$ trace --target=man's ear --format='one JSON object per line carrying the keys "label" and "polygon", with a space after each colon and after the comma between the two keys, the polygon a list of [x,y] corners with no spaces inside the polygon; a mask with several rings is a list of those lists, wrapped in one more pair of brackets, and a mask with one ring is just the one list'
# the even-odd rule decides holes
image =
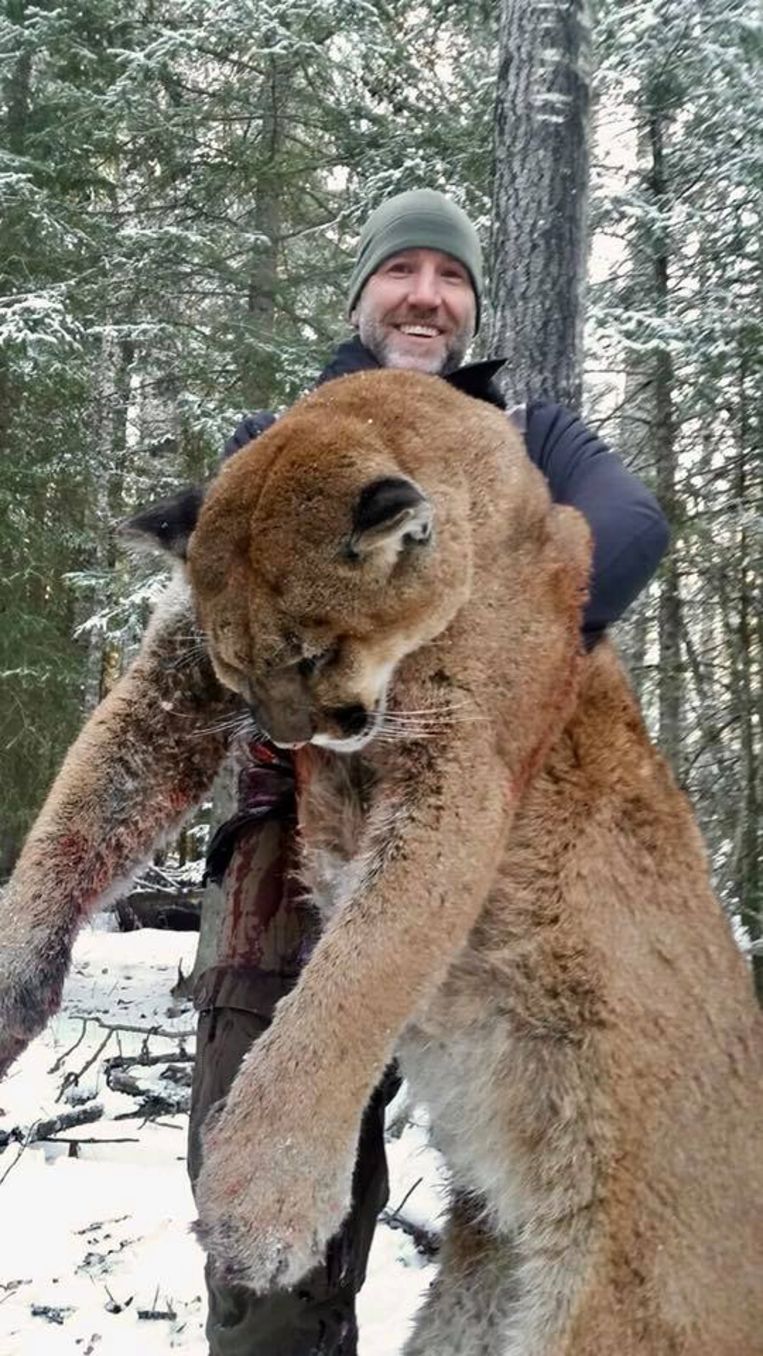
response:
{"label": "man's ear", "polygon": [[360,493],[353,511],[353,527],[347,550],[350,559],[358,559],[372,552],[379,552],[388,557],[390,565],[406,545],[423,545],[431,538],[433,519],[432,505],[423,492],[413,481],[403,477],[384,477],[368,483]]}
{"label": "man's ear", "polygon": [[200,487],[192,487],[148,507],[119,524],[119,531],[127,540],[152,549],[159,549],[180,560],[186,561],[189,539],[196,525],[204,497],[204,490]]}

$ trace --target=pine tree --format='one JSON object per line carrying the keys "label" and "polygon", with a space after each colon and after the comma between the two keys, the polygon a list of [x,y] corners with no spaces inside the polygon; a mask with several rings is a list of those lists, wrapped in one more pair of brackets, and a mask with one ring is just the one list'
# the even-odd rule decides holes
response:
{"label": "pine tree", "polygon": [[758,17],[749,0],[709,0],[701,7],[687,0],[664,0],[661,4],[598,5],[599,85],[608,101],[630,110],[636,158],[626,183],[596,204],[598,221],[625,244],[625,268],[593,292],[596,347],[638,377],[636,419],[648,421],[644,439],[659,493],[673,526],[672,554],[662,573],[658,617],[653,624],[644,612],[642,687],[645,704],[665,749],[698,808],[722,896],[755,940],[761,925],[760,834],[762,652],[759,625],[763,555],[757,526],[763,500],[759,467],[761,386],[760,263],[755,221],[761,171],[759,144],[750,130],[761,120],[761,90],[755,72],[761,43]]}

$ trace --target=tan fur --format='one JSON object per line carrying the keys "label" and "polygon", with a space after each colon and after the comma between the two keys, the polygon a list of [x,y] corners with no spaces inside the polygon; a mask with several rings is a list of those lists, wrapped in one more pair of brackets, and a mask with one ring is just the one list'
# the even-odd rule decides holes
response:
{"label": "tan fur", "polygon": [[[327,922],[324,934],[294,993],[280,1005],[272,1028],[249,1054],[225,1107],[209,1126],[198,1194],[202,1236],[231,1273],[257,1289],[294,1282],[316,1262],[347,1209],[356,1136],[364,1103],[395,1050],[453,1172],[455,1204],[440,1274],[407,1348],[409,1356],[751,1356],[763,1352],[762,1033],[748,975],[708,883],[705,857],[688,805],[649,742],[617,659],[605,643],[583,660],[576,640],[589,548],[578,515],[555,506],[502,415],[420,375],[380,372],[343,379],[310,396],[223,471],[204,508],[191,544],[190,576],[219,677],[256,705],[271,733],[285,741],[340,739],[332,709],[380,698],[390,674],[388,731],[351,755],[314,748],[298,752],[306,874]],[[354,507],[367,482],[399,474],[412,479],[434,509],[434,540],[414,546],[397,535],[349,560]],[[339,638],[339,651],[310,677],[299,676],[298,655],[326,651]]]}
{"label": "tan fur", "polygon": [[[407,1349],[408,1356],[744,1356],[763,1353],[760,1024],[745,967],[709,888],[703,851],[687,804],[651,746],[615,656],[605,644],[583,660],[576,639],[588,548],[578,516],[550,506],[546,489],[501,415],[424,376],[379,372],[340,380],[311,396],[223,471],[192,541],[192,575],[219,678],[263,711],[283,740],[342,736],[327,709],[377,698],[392,672],[386,727],[352,757],[311,746],[298,752],[305,868],[327,928],[300,982],[247,1060],[225,1108],[209,1126],[199,1196],[203,1235],[232,1272],[258,1288],[292,1281],[314,1263],[346,1210],[360,1110],[389,1057],[396,1049],[454,1173],[454,1201],[439,1274]],[[0,912],[0,1073],[56,1007],[76,925],[202,794],[224,754],[239,701],[213,677],[181,593],[154,623],[140,659],[92,718],[69,755],[21,858]],[[433,543],[406,544],[405,524],[350,557],[353,508],[367,480],[402,474],[414,480],[433,509]],[[325,651],[341,633],[341,654],[307,679],[294,667],[300,651]]]}
{"label": "tan fur", "polygon": [[181,581],[170,587],[148,630],[139,658],[92,716],[69,753],[27,841],[0,905],[0,1077],[58,1007],[74,936],[82,921],[96,910],[120,882],[124,883],[163,837],[172,832],[208,789],[231,738],[225,724],[240,705],[216,680],[190,608],[187,586]]}

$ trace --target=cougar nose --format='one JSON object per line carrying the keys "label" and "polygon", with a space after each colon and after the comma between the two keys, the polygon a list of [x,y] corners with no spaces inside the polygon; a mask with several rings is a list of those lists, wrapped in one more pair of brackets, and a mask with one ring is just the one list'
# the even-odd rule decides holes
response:
{"label": "cougar nose", "polygon": [[358,736],[364,732],[368,724],[369,716],[364,706],[360,704],[353,704],[330,709],[327,714],[339,727],[343,735],[349,737]]}
{"label": "cougar nose", "polygon": [[313,723],[307,711],[290,709],[286,706],[271,707],[262,703],[256,705],[250,704],[249,709],[255,724],[265,737],[275,744],[282,747],[294,747],[309,742],[313,731]]}

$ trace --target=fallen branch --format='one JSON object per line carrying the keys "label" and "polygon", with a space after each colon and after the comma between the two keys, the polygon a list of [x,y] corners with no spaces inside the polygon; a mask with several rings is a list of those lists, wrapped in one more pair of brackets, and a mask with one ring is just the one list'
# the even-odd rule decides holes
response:
{"label": "fallen branch", "polygon": [[81,1228],[73,1231],[77,1235],[81,1235],[93,1233],[108,1224],[117,1224],[123,1222],[129,1218],[129,1214],[125,1214],[117,1217],[111,1217],[107,1219],[95,1221]]}
{"label": "fallen branch", "polygon": [[126,1071],[135,1066],[146,1067],[164,1065],[170,1068],[175,1065],[193,1064],[195,1057],[183,1050],[176,1053],[150,1054],[144,1049],[137,1056],[123,1055],[112,1057],[105,1062],[105,1075],[108,1088],[143,1100],[138,1108],[115,1118],[120,1119],[131,1118],[136,1115],[153,1120],[166,1113],[175,1114],[188,1111],[189,1093],[185,1088],[176,1094],[168,1090],[168,1095],[141,1087],[137,1078]]}
{"label": "fallen branch", "polygon": [[183,1041],[195,1038],[196,1033],[194,1029],[184,1030],[172,1030],[158,1026],[148,1027],[148,1028],[130,1024],[110,1023],[97,1016],[93,1016],[82,1019],[88,1021],[93,1021],[102,1028],[111,1032],[123,1032],[140,1034],[147,1037],[154,1036]]}
{"label": "fallen branch", "polygon": [[95,1137],[78,1137],[52,1136],[46,1142],[66,1144],[78,1146],[92,1144],[105,1144],[140,1143],[139,1137],[111,1137],[107,1138]]}
{"label": "fallen branch", "polygon": [[166,1310],[160,1310],[156,1309],[146,1310],[137,1310],[137,1317],[142,1320],[163,1320],[174,1321],[177,1316],[176,1312],[170,1308]]}
{"label": "fallen branch", "polygon": [[35,1122],[26,1130],[17,1126],[8,1131],[0,1131],[0,1148],[4,1148],[11,1142],[21,1143],[23,1148],[32,1143],[46,1141],[55,1137],[57,1133],[81,1125],[91,1123],[101,1118],[103,1114],[103,1108],[98,1102],[90,1105],[72,1109],[52,1118]]}
{"label": "fallen branch", "polygon": [[411,1238],[417,1251],[426,1257],[432,1259],[438,1256],[441,1248],[441,1238],[439,1234],[422,1226],[416,1224],[395,1212],[390,1212],[385,1210],[380,1213],[380,1219],[390,1227],[394,1229],[399,1229]]}
{"label": "fallen branch", "polygon": [[401,1214],[404,1207],[417,1188],[421,1185],[424,1177],[419,1177],[407,1191],[395,1209],[382,1211],[380,1217],[390,1228],[399,1229],[411,1237],[417,1250],[427,1257],[432,1258],[438,1255],[441,1245],[441,1240],[439,1234],[414,1223]]}
{"label": "fallen branch", "polygon": [[167,1320],[174,1321],[178,1315],[172,1308],[171,1300],[167,1300],[167,1309],[161,1310],[156,1307],[159,1293],[159,1287],[157,1287],[151,1309],[137,1309],[137,1315],[139,1319],[150,1320]]}
{"label": "fallen branch", "polygon": [[69,1316],[74,1313],[74,1309],[70,1306],[55,1306],[32,1303],[30,1310],[33,1317],[37,1317],[44,1318],[48,1321],[61,1326]]}
{"label": "fallen branch", "polygon": [[188,1063],[193,1064],[195,1056],[183,1050],[176,1052],[167,1052],[160,1054],[152,1054],[142,1051],[135,1055],[122,1055],[110,1057],[106,1062],[105,1066],[107,1070],[114,1068],[127,1068],[134,1064],[138,1064],[144,1067],[162,1064]]}
{"label": "fallen branch", "polygon": [[417,1250],[424,1255],[430,1258],[437,1256],[440,1250],[441,1242],[439,1234],[415,1223],[403,1216],[402,1211],[407,1202],[423,1180],[421,1176],[407,1191],[396,1208],[392,1211],[386,1210],[382,1211],[380,1218],[391,1228],[401,1230],[411,1237]]}
{"label": "fallen branch", "polygon": [[19,1161],[29,1144],[55,1139],[56,1129],[68,1129],[80,1124],[92,1123],[103,1115],[103,1109],[98,1103],[90,1106],[78,1108],[46,1121],[35,1122],[25,1131],[19,1127],[14,1127],[9,1132],[0,1131],[0,1148],[4,1149],[12,1140],[20,1144],[17,1153],[0,1178],[0,1187]]}
{"label": "fallen branch", "polygon": [[31,1284],[31,1278],[21,1278],[4,1283],[0,1282],[0,1291],[5,1291],[5,1293],[0,1295],[0,1305],[7,1301],[21,1286]]}
{"label": "fallen branch", "polygon": [[140,1118],[144,1123],[148,1121],[156,1121],[159,1116],[170,1115],[186,1114],[189,1108],[190,1094],[179,1095],[173,1098],[169,1098],[156,1093],[143,1093],[143,1099],[137,1107],[114,1116],[115,1121]]}

